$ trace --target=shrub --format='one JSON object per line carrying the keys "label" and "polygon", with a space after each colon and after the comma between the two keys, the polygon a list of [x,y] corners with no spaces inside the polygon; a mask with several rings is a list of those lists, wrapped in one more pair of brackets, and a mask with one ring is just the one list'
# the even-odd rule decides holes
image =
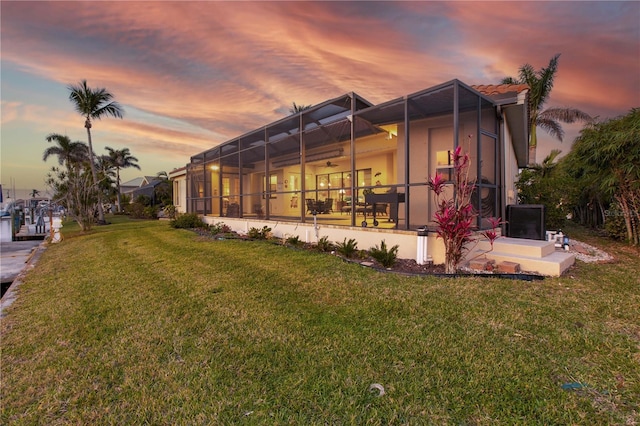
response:
{"label": "shrub", "polygon": [[357,250],[357,243],[355,239],[351,239],[347,240],[346,237],[342,243],[336,243],[336,248],[337,252],[350,259]]}
{"label": "shrub", "polygon": [[459,145],[452,154],[452,162],[454,167],[453,194],[452,198],[447,198],[445,190],[446,181],[440,173],[429,179],[428,186],[436,195],[437,208],[434,219],[438,226],[437,229],[438,237],[443,239],[445,247],[445,272],[451,274],[456,272],[458,264],[462,258],[465,250],[465,246],[471,239],[472,231],[476,215],[473,210],[471,198],[475,185],[469,178],[469,165],[470,161],[468,153],[463,155]]}
{"label": "shrub", "polygon": [[128,204],[124,206],[124,212],[133,218],[138,219],[157,219],[158,207],[152,205],[151,198],[143,195],[139,195],[133,203]]}
{"label": "shrub", "polygon": [[370,256],[370,254],[368,250],[362,249],[360,249],[356,251],[356,255],[358,259],[360,259],[364,260],[369,258]]}
{"label": "shrub", "polygon": [[615,202],[617,203],[612,203],[609,209],[605,211],[605,229],[610,237],[614,239],[623,241],[627,239],[627,230],[623,211],[620,207],[619,203]]}
{"label": "shrub", "polygon": [[148,206],[143,209],[143,218],[148,219],[158,219],[158,214],[159,210],[158,207],[154,206]]}
{"label": "shrub", "polygon": [[329,252],[334,249],[334,245],[329,241],[327,236],[324,236],[319,239],[317,244],[316,247],[319,251],[325,252]]}
{"label": "shrub", "polygon": [[397,259],[397,255],[399,247],[398,245],[395,245],[388,250],[385,240],[382,240],[379,248],[376,244],[376,246],[370,249],[370,255],[385,268],[388,268],[394,265]]}
{"label": "shrub", "polygon": [[135,198],[134,203],[140,204],[146,207],[151,205],[152,203],[152,199],[149,197],[144,195],[140,195]]}
{"label": "shrub", "polygon": [[222,222],[219,222],[214,224],[209,227],[210,232],[212,235],[227,234],[232,232],[231,228],[227,225]]}
{"label": "shrub", "polygon": [[163,208],[162,211],[165,218],[174,219],[175,219],[177,212],[176,207],[173,205],[168,205]]}
{"label": "shrub", "polygon": [[207,225],[198,214],[194,213],[187,213],[178,216],[174,219],[170,221],[170,226],[173,228],[187,229],[202,228],[206,228]]}
{"label": "shrub", "polygon": [[295,235],[297,236],[290,236],[285,239],[285,244],[296,247],[300,246],[305,243],[302,243],[304,242],[300,240],[299,236]]}
{"label": "shrub", "polygon": [[270,236],[271,228],[266,226],[265,226],[261,229],[260,229],[253,227],[249,229],[248,234],[247,234],[249,238],[260,240],[265,240],[269,238]]}
{"label": "shrub", "polygon": [[133,203],[125,206],[124,209],[125,214],[126,214],[133,218],[138,219],[143,218],[144,216],[144,211],[145,207],[143,204],[137,203]]}

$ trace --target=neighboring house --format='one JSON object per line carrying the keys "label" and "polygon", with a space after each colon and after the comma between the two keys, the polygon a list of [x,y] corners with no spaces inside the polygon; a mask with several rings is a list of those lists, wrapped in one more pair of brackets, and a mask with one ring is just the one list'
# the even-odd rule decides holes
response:
{"label": "neighboring house", "polygon": [[160,179],[156,179],[150,183],[139,188],[135,189],[131,192],[132,200],[135,201],[137,197],[142,196],[148,197],[151,201],[151,205],[156,205],[161,201],[158,197],[157,188],[162,185],[166,182]]}
{"label": "neighboring house", "polygon": [[120,190],[121,194],[131,197],[132,202],[135,197],[134,192],[150,184],[159,180],[159,178],[155,176],[141,176],[120,184]]}
{"label": "neighboring house", "polygon": [[[247,133],[193,156],[186,168],[186,211],[201,214],[210,224],[222,219],[233,228],[245,231],[254,226],[269,225],[277,236],[298,234],[307,241],[314,241],[323,235],[336,242],[353,236],[362,248],[368,248],[385,239],[388,245],[400,244],[400,257],[412,257],[416,249],[416,227],[433,224],[432,218],[436,210],[435,198],[427,186],[428,178],[438,173],[452,177],[450,154],[459,144],[471,158],[470,176],[477,184],[474,200],[478,229],[487,229],[491,217],[505,217],[506,206],[516,203],[515,182],[519,168],[528,164],[528,85],[469,86],[457,79],[376,106],[354,93],[335,98]],[[443,251],[434,238],[429,238],[429,253],[438,264]]]}
{"label": "neighboring house", "polygon": [[167,175],[172,182],[173,188],[173,203],[175,207],[177,213],[187,213],[186,205],[187,207],[186,196],[187,190],[186,167],[182,167],[172,171]]}

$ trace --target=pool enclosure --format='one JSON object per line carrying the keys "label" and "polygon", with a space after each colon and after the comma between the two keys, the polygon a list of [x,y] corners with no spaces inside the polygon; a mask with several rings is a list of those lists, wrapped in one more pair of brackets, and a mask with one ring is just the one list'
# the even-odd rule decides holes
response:
{"label": "pool enclosure", "polygon": [[[470,176],[477,183],[473,197],[478,229],[487,228],[489,217],[504,217],[504,207],[513,195],[512,184],[516,163],[526,163],[526,105],[516,92],[503,91],[501,99],[490,97],[456,79],[446,83],[374,106],[354,92],[332,99],[230,140],[192,157],[187,167],[187,210],[207,216],[304,223],[312,221],[339,226],[392,228],[408,230],[431,223],[436,208],[434,195],[427,187],[428,177],[440,173],[447,179],[453,178],[451,152],[459,145],[471,157]],[[520,106],[505,118],[509,105]]]}

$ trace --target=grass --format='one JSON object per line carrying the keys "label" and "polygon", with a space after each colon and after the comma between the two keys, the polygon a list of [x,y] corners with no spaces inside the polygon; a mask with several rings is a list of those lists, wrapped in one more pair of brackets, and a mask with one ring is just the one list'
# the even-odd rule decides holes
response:
{"label": "grass", "polygon": [[[618,256],[617,264],[578,264],[565,276],[534,283],[508,280],[412,278],[376,272],[325,254],[261,242],[206,240],[188,231],[171,229],[167,223],[113,219],[117,223],[82,234],[65,224],[63,243],[49,246],[19,289],[19,296],[2,322],[2,378],[0,424],[227,424],[634,424],[640,420],[640,268],[637,250],[606,241],[606,248]],[[380,383],[387,393],[380,397],[368,390],[371,384]],[[581,383],[582,389],[563,390],[566,383]],[[586,242],[595,245],[602,240],[583,234]]]}

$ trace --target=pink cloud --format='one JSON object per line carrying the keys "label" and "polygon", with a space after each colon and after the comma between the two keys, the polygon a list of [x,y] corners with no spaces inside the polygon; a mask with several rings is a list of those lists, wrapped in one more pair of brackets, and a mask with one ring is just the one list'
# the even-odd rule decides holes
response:
{"label": "pink cloud", "polygon": [[[92,87],[107,87],[125,107],[146,112],[152,119],[132,114],[122,120],[105,120],[98,126],[108,137],[98,143],[118,144],[146,152],[157,151],[170,155],[193,150],[189,155],[282,117],[291,102],[311,105],[353,90],[373,102],[385,101],[456,77],[471,84],[496,83],[504,76],[515,75],[522,64],[529,61],[537,68],[544,66],[555,53],[561,52],[560,67],[550,105],[579,107],[593,114],[617,114],[639,104],[640,80],[637,21],[640,15],[638,3],[617,5],[609,15],[595,14],[595,8],[609,7],[602,4],[535,2],[408,2],[394,3],[288,2],[44,2],[34,3],[2,2],[3,61],[11,62],[25,71],[57,82],[62,86],[86,78]],[[61,98],[55,118],[44,123],[53,130],[78,125],[68,101]],[[3,111],[3,121],[16,118],[13,104]],[[36,120],[36,112],[22,110],[21,116]],[[186,126],[167,124],[163,119],[173,120]],[[592,31],[605,25],[608,31]]]}

